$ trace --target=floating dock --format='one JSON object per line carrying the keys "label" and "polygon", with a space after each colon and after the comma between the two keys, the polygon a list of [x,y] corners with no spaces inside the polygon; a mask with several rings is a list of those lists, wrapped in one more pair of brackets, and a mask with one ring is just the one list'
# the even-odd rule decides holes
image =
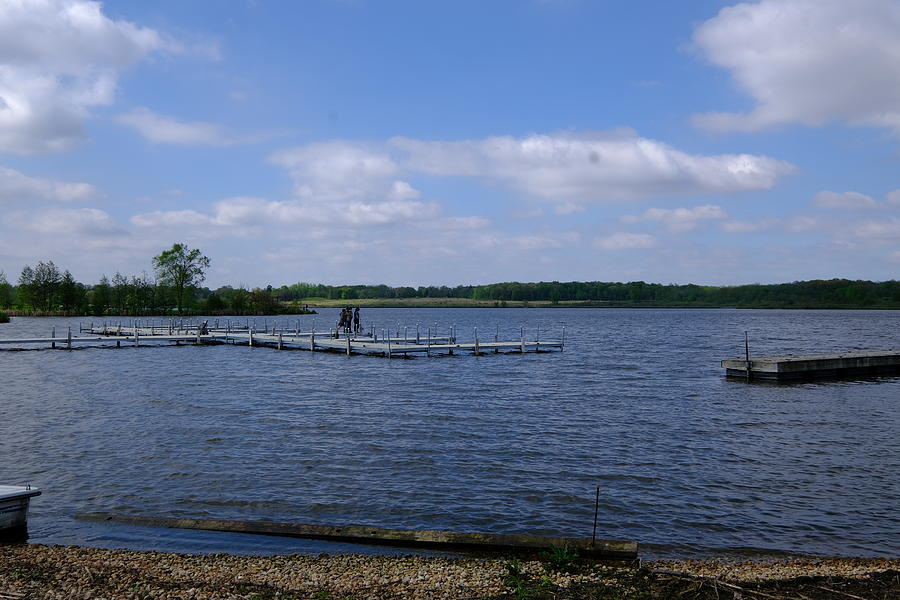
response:
{"label": "floating dock", "polygon": [[900,374],[900,350],[885,350],[881,351],[854,352],[827,354],[795,355],[764,357],[736,358],[723,360],[721,364],[726,370],[726,376],[750,380],[791,381],[827,378],[858,377]]}
{"label": "floating dock", "polygon": [[32,348],[71,349],[81,346],[122,346],[205,344],[230,344],[300,350],[335,352],[349,355],[373,355],[393,358],[414,355],[451,355],[462,352],[471,354],[545,352],[563,350],[565,342],[565,327],[560,339],[540,340],[540,331],[536,330],[533,339],[526,339],[524,327],[519,330],[519,340],[500,340],[499,328],[494,335],[481,338],[476,327],[469,342],[458,342],[456,327],[451,327],[446,335],[439,335],[430,328],[423,331],[420,327],[398,327],[393,336],[389,330],[381,330],[380,335],[372,326],[368,332],[349,333],[332,330],[324,332],[301,331],[298,321],[296,329],[281,328],[264,326],[261,332],[251,325],[241,326],[231,324],[207,326],[195,324],[172,323],[159,326],[135,323],[129,326],[103,324],[80,326],[78,331],[89,335],[74,335],[70,327],[63,336],[57,336],[55,329],[49,337],[37,338],[0,339],[0,347],[22,349]]}
{"label": "floating dock", "polygon": [[638,557],[638,543],[631,541],[593,540],[589,538],[573,538],[453,532],[446,531],[385,529],[367,526],[350,525],[346,526],[329,526],[279,523],[264,521],[240,521],[209,519],[169,518],[117,515],[102,513],[85,513],[77,515],[77,519],[153,527],[203,530],[291,537],[360,544],[450,550],[518,552],[531,552],[545,550],[553,546],[561,547],[565,546],[578,551],[581,556],[622,560],[632,560]]}

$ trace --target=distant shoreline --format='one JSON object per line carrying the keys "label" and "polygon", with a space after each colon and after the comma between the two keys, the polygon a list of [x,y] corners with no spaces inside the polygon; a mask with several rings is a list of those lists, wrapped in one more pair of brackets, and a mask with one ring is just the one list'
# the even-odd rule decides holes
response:
{"label": "distant shoreline", "polygon": [[281,316],[285,317],[315,315],[317,308],[338,308],[342,307],[424,309],[432,308],[453,309],[457,308],[552,309],[707,309],[734,310],[838,310],[842,311],[863,310],[900,310],[900,304],[871,306],[857,305],[791,305],[774,303],[762,305],[741,304],[727,305],[718,305],[695,303],[665,303],[643,302],[639,303],[595,301],[505,301],[477,300],[454,298],[410,298],[406,299],[355,299],[333,300],[317,299],[305,302],[311,310],[304,312],[280,312],[276,314],[232,314],[186,313],[181,315],[173,314],[112,314],[98,315],[60,311],[36,311],[9,309],[1,310],[10,317],[74,317],[99,319],[110,318],[173,318],[212,317],[245,318]]}

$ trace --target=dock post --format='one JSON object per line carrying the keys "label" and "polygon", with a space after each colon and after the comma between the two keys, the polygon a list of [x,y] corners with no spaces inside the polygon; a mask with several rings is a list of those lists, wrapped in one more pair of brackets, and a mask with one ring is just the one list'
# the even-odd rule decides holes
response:
{"label": "dock post", "polygon": [[597,519],[598,521],[599,504],[600,486],[598,483],[596,486],[595,509],[591,545],[592,549],[595,545],[596,537]]}
{"label": "dock post", "polygon": [[749,346],[748,333],[749,332],[745,331],[745,355],[746,377],[747,381],[752,380],[752,375],[751,364],[749,356]]}
{"label": "dock post", "polygon": [[[51,338],[55,339],[56,335],[56,328],[57,327],[53,326],[51,332]],[[51,348],[54,349],[56,348],[56,344],[55,341],[51,343]]]}
{"label": "dock post", "polygon": [[71,350],[72,348],[72,339],[71,326],[68,327],[67,336],[67,349]]}
{"label": "dock post", "polygon": [[[390,339],[389,329],[386,336],[387,344],[387,354],[388,358],[392,358],[391,337]],[[383,337],[384,335],[384,330],[383,332]]]}
{"label": "dock post", "polygon": [[348,357],[351,355],[351,339],[349,335],[348,335],[346,339],[346,353]]}
{"label": "dock post", "polygon": [[480,356],[480,351],[479,340],[477,331],[477,327],[475,327],[474,330],[474,353],[476,356]]}
{"label": "dock post", "polygon": [[310,351],[314,351],[315,349],[315,328],[314,326],[311,333],[310,342]]}
{"label": "dock post", "polygon": [[521,353],[525,353],[524,331],[524,327],[520,327],[520,349]]}
{"label": "dock post", "polygon": [[416,329],[416,343],[417,345],[420,344],[419,325],[417,322]]}
{"label": "dock post", "polygon": [[139,346],[139,333],[137,329],[135,327],[134,332],[134,346],[137,347]]}
{"label": "dock post", "polygon": [[536,329],[536,337],[535,341],[536,345],[536,352],[539,352],[539,336],[540,330],[538,325]]}
{"label": "dock post", "polygon": [[564,349],[566,333],[566,327],[567,326],[563,325],[562,332],[562,339],[560,347],[560,351],[563,351]]}
{"label": "dock post", "polygon": [[430,356],[431,336],[431,329],[429,326],[428,331],[427,345],[426,356]]}
{"label": "dock post", "polygon": [[249,342],[248,344],[251,348],[253,345],[253,335],[254,331],[253,329],[249,329]]}
{"label": "dock post", "polygon": [[282,334],[283,333],[279,332],[278,337],[278,344],[277,349],[279,350],[283,350],[283,339]]}
{"label": "dock post", "polygon": [[[497,343],[499,342],[499,324],[497,324],[496,327],[494,342]],[[499,351],[499,347],[495,345],[494,352],[495,354],[500,352]]]}

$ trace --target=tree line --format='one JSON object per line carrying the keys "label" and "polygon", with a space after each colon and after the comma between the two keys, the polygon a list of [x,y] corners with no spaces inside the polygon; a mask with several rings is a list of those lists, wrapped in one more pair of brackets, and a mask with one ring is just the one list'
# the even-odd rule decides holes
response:
{"label": "tree line", "polygon": [[669,285],[642,282],[509,282],[480,285],[443,286],[331,285],[307,283],[261,288],[223,286],[213,290],[202,286],[210,259],[183,244],[175,244],[152,259],[153,273],[127,276],[117,272],[110,278],[105,275],[95,284],[78,283],[67,269],[60,269],[52,260],[25,266],[14,284],[0,270],[0,308],[36,313],[61,313],[75,315],[155,315],[164,314],[247,315],[303,312],[303,305],[321,300],[393,299],[413,302],[417,299],[437,298],[491,301],[502,307],[509,302],[554,305],[664,307],[814,308],[900,308],[900,281],[879,282],[839,279],[731,286]]}
{"label": "tree line", "polygon": [[384,285],[357,285],[335,286],[307,283],[299,283],[274,289],[279,300],[286,302],[320,298],[333,300],[378,299],[454,298],[500,302],[532,302],[556,305],[563,303],[596,306],[725,307],[760,308],[900,308],[900,282],[893,280],[882,282],[840,279],[801,281],[778,284],[753,284],[734,286],[711,286],[646,283],[642,281],[627,282],[509,282],[472,286],[391,287]]}

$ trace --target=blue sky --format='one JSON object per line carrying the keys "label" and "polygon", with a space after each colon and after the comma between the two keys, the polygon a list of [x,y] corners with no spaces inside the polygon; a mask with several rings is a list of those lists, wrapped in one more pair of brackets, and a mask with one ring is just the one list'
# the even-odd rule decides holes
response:
{"label": "blue sky", "polygon": [[360,0],[87,2],[83,0],[0,0],[0,267],[13,282],[24,265],[50,259],[90,284],[104,274],[150,272],[151,257],[178,241],[200,248],[211,260],[207,285],[280,286],[298,281],[419,285],[551,280],[643,281],[721,285],[840,277],[882,280],[895,279],[900,262],[900,7],[896,0],[761,0],[757,2],[530,0],[515,2],[413,2]]}

